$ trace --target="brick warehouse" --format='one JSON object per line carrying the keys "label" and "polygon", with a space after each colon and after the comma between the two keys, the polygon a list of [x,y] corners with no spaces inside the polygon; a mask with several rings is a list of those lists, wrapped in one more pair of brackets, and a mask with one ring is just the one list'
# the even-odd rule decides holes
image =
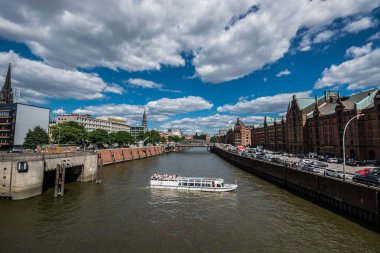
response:
{"label": "brick warehouse", "polygon": [[380,89],[376,88],[347,96],[340,96],[339,92],[331,91],[326,91],[323,97],[307,98],[298,98],[294,96],[288,107],[286,117],[275,119],[265,117],[263,125],[252,127],[251,142],[253,146],[262,146],[267,149],[285,151],[296,154],[300,153],[305,154],[311,152],[319,154],[338,157],[342,157],[343,150],[343,130],[348,120],[357,115],[364,114],[364,116],[352,121],[349,125],[346,131],[345,141],[346,145],[346,157],[358,159],[373,159],[380,160]]}

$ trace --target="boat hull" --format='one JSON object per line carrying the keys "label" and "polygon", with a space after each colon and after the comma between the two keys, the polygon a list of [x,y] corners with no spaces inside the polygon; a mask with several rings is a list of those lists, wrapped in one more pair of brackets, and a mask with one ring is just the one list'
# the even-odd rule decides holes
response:
{"label": "boat hull", "polygon": [[197,187],[179,186],[161,185],[152,185],[151,183],[150,187],[156,189],[169,189],[174,190],[193,191],[212,192],[226,192],[235,190],[237,187],[237,185],[231,185],[224,187]]}

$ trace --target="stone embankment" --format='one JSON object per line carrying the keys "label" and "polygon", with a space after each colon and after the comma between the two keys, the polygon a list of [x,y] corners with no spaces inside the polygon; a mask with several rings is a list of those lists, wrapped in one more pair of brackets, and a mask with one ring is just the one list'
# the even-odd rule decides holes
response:
{"label": "stone embankment", "polygon": [[97,153],[98,155],[101,159],[104,165],[116,163],[121,162],[149,157],[163,154],[172,150],[168,150],[163,146],[151,146],[149,147],[142,147],[128,148],[110,149],[98,150]]}
{"label": "stone embankment", "polygon": [[368,186],[340,180],[330,177],[305,171],[299,170],[293,168],[242,156],[230,153],[221,148],[214,146],[211,151],[220,156],[229,162],[267,181],[271,182],[284,188],[291,192],[304,197],[322,206],[328,207],[338,212],[352,218],[369,223],[379,228],[380,226],[380,188]]}
{"label": "stone embankment", "polygon": [[98,158],[95,153],[73,152],[72,153],[50,154],[36,154],[32,153],[10,154],[3,154],[0,158],[0,198],[23,199],[39,195],[47,188],[55,185],[56,175],[57,168],[65,168],[65,176],[63,180],[67,178],[75,181],[86,182],[94,179],[94,175],[98,169]]}

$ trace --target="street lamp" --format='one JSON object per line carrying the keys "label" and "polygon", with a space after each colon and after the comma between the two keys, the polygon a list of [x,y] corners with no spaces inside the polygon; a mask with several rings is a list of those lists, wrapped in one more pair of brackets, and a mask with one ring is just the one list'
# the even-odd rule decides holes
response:
{"label": "street lamp", "polygon": [[60,144],[60,127],[58,127],[59,132],[58,143],[58,147]]}
{"label": "street lamp", "polygon": [[346,177],[345,168],[345,134],[347,127],[351,121],[362,116],[364,116],[364,114],[360,114],[358,115],[357,115],[351,118],[346,124],[344,128],[343,135],[343,181],[345,181],[345,175]]}

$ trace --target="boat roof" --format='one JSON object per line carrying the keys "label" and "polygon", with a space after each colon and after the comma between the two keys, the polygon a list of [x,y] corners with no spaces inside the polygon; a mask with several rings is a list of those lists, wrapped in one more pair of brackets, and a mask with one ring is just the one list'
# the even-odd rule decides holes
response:
{"label": "boat roof", "polygon": [[221,178],[211,178],[195,177],[180,177],[181,180],[217,180],[219,181],[224,179]]}

